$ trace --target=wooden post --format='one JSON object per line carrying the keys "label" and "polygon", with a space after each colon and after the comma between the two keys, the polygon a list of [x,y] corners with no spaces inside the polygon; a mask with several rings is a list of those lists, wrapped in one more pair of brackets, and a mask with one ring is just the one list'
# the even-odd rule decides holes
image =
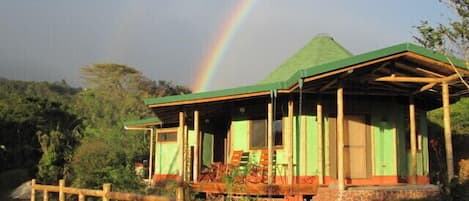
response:
{"label": "wooden post", "polygon": [[450,113],[449,92],[449,87],[447,82],[443,82],[442,84],[443,100],[443,105],[444,131],[445,145],[447,169],[448,182],[450,182],[454,175],[453,151],[452,144],[451,123]]}
{"label": "wooden post", "polygon": [[150,128],[150,138],[149,142],[150,142],[149,164],[149,168],[148,173],[149,173],[148,177],[149,181],[149,185],[151,185],[152,178],[153,174],[153,162],[154,144],[154,129],[152,128]]}
{"label": "wooden post", "polygon": [[65,194],[64,192],[65,182],[62,178],[60,181],[59,179],[59,201],[65,201]]}
{"label": "wooden post", "polygon": [[411,154],[410,161],[409,182],[411,184],[416,184],[417,180],[417,153],[416,145],[417,147],[416,140],[416,123],[415,106],[413,97],[411,96],[409,99],[409,105],[410,135],[410,142]]}
{"label": "wooden post", "polygon": [[181,181],[184,181],[184,171],[185,167],[184,154],[184,134],[183,136],[184,130],[184,123],[185,125],[184,118],[184,112],[180,111],[182,112],[179,112],[179,119],[178,138],[177,136],[179,149],[180,154],[179,155],[180,162],[179,167],[179,176]]}
{"label": "wooden post", "polygon": [[184,160],[184,177],[185,175],[184,181],[190,181],[190,177],[192,173],[190,166],[190,149],[188,143],[188,127],[185,123],[184,128],[184,135],[183,133],[184,139]]}
{"label": "wooden post", "polygon": [[343,94],[343,89],[342,84],[339,84],[339,88],[337,90],[337,162],[338,184],[338,189],[340,190],[344,190],[345,188],[344,171],[344,115]]}
{"label": "wooden post", "polygon": [[287,182],[290,186],[293,182],[293,152],[292,154],[293,148],[293,125],[294,105],[292,97],[288,102],[288,119],[286,129],[286,138],[287,144],[286,142],[287,167]]}
{"label": "wooden post", "polygon": [[319,184],[323,184],[324,183],[323,166],[323,120],[322,101],[320,96],[316,106],[317,124],[317,132],[318,138],[317,136],[318,144],[318,170]]}
{"label": "wooden post", "polygon": [[268,103],[267,108],[268,112],[267,117],[268,115],[267,122],[267,137],[268,157],[268,169],[267,174],[268,180],[267,182],[269,185],[272,184],[272,165],[273,157],[272,159],[273,153],[273,142],[272,144],[273,137],[272,132],[273,134],[273,105],[272,103],[273,97],[271,97],[271,101]]}
{"label": "wooden post", "polygon": [[111,190],[111,185],[110,183],[106,183],[104,184],[103,185],[103,194],[102,201],[110,201],[109,196],[108,198],[108,194]]}
{"label": "wooden post", "polygon": [[199,120],[199,111],[195,110],[194,113],[194,125],[195,141],[194,154],[195,160],[194,158],[193,175],[193,181],[194,183],[198,181],[199,166],[200,158],[200,139]]}
{"label": "wooden post", "polygon": [[181,187],[177,187],[176,190],[176,201],[184,201],[184,189]]}
{"label": "wooden post", "polygon": [[48,193],[49,195],[48,190],[44,190],[43,193],[43,201],[48,201],[49,200],[48,198],[49,196],[48,197]]}
{"label": "wooden post", "polygon": [[36,181],[37,180],[33,179],[31,181],[31,201],[35,201],[36,200],[35,197],[36,194],[35,189]]}
{"label": "wooden post", "polygon": [[78,201],[85,201],[85,195],[81,193],[79,193],[78,196]]}

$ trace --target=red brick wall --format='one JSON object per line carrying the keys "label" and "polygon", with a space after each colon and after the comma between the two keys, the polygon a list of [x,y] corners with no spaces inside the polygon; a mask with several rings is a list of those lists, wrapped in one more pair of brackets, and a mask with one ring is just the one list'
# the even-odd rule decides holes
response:
{"label": "red brick wall", "polygon": [[363,187],[351,188],[347,190],[340,192],[336,189],[328,188],[318,188],[318,195],[314,197],[314,201],[333,201],[338,200],[339,197],[342,197],[342,201],[382,201],[393,200],[412,199],[433,198],[437,198],[439,195],[439,189],[437,186],[431,185],[412,186],[408,186],[388,187],[373,187],[367,188]]}

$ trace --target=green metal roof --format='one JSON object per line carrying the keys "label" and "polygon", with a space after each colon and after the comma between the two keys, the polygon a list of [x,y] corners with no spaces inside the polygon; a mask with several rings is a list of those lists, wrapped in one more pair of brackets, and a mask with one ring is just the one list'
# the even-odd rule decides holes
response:
{"label": "green metal roof", "polygon": [[125,127],[138,127],[142,125],[155,124],[153,125],[161,124],[162,122],[159,118],[155,117],[151,118],[143,119],[139,120],[125,121],[124,124]]}
{"label": "green metal roof", "polygon": [[272,72],[263,80],[259,83],[271,83],[288,80],[291,76],[300,70],[311,67],[337,60],[343,59],[352,56],[352,54],[342,46],[335,41],[332,37],[323,35],[319,35],[315,37],[301,49],[288,59],[280,66]]}
{"label": "green metal roof", "polygon": [[[254,85],[229,89],[205,92],[199,93],[153,98],[145,100],[146,105],[169,103],[202,99],[226,96],[251,93],[274,90],[287,89],[297,84],[300,79],[340,69],[349,66],[361,63],[404,52],[413,52],[436,60],[444,63],[448,63],[448,57],[430,50],[410,43],[404,43],[354,56],[353,56],[330,62],[312,66],[292,72],[289,78],[282,81]],[[464,70],[465,63],[461,60],[449,56],[449,58],[454,65]]]}

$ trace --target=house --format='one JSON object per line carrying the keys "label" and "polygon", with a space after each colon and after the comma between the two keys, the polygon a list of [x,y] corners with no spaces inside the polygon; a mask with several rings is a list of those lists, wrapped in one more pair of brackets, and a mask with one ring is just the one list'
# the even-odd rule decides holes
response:
{"label": "house", "polygon": [[[353,55],[329,36],[318,35],[259,83],[249,86],[190,94],[148,99],[144,102],[159,119],[158,127],[151,125],[156,134],[153,180],[158,180],[171,178],[189,182],[200,191],[213,194],[231,192],[229,193],[281,197],[301,200],[316,196],[315,200],[335,199],[343,196],[353,199],[353,195],[368,189],[363,187],[383,187],[380,192],[370,196],[387,196],[386,188],[398,186],[404,197],[416,198],[438,192],[438,188],[429,186],[429,163],[426,112],[443,106],[445,127],[444,134],[447,143],[451,143],[449,105],[469,92],[460,79],[467,80],[469,73],[462,61],[442,55],[410,43],[401,44],[357,55]],[[215,164],[229,164],[238,151],[249,153],[249,164],[259,165],[264,153],[267,159],[264,178],[255,182],[242,178],[243,188],[239,190],[227,189],[223,181],[212,178],[202,181],[203,173]],[[454,175],[451,146],[447,146],[447,159],[448,175]],[[140,128],[149,128],[145,123]],[[407,188],[407,184],[418,188]],[[249,178],[249,172],[242,177]]]}

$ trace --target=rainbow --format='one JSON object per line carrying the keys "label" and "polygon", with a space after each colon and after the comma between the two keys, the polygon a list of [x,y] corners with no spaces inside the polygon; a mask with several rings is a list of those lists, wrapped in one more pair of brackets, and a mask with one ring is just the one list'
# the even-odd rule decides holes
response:
{"label": "rainbow", "polygon": [[197,69],[197,74],[194,81],[192,85],[194,92],[199,92],[207,90],[210,83],[219,64],[222,59],[234,36],[238,30],[243,20],[254,6],[256,0],[240,0],[239,2],[229,16],[224,22],[221,27],[219,33],[207,52],[207,53],[202,62]]}

